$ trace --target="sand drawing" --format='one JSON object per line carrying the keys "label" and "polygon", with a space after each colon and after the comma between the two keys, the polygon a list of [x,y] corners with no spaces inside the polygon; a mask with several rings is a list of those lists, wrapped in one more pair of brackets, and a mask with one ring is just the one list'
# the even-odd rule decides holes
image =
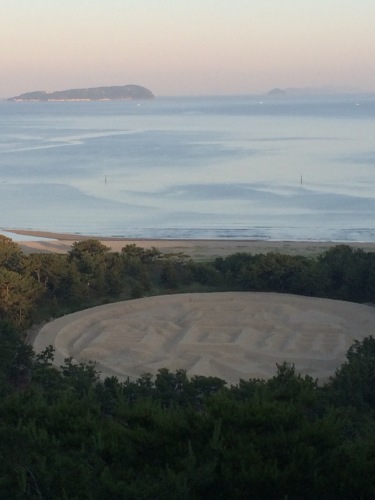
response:
{"label": "sand drawing", "polygon": [[375,307],[333,300],[274,293],[224,292],[157,296],[100,306],[65,316],[49,323],[41,329],[34,343],[37,353],[51,343],[55,348],[55,364],[60,366],[66,357],[71,357],[78,362],[96,361],[98,369],[103,377],[114,375],[120,379],[135,378],[146,372],[156,373],[159,368],[184,369],[191,375],[217,376],[233,384],[252,377],[267,378],[276,374],[276,363],[288,362],[294,363],[297,372],[310,375],[322,381],[327,380],[344,360],[346,352],[353,341],[372,334],[375,321]]}

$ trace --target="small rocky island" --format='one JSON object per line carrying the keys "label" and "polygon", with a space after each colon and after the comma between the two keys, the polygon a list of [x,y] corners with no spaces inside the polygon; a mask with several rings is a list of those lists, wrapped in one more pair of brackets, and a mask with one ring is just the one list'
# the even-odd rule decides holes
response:
{"label": "small rocky island", "polygon": [[151,99],[154,97],[153,93],[147,88],[137,85],[126,85],[124,86],[116,86],[89,88],[64,90],[51,92],[37,91],[26,93],[8,99],[6,100],[16,102],[33,101],[90,101],[121,100],[128,100]]}
{"label": "small rocky island", "polygon": [[284,90],[279,88],[275,88],[271,90],[270,90],[267,95],[268,97],[279,98],[285,97],[287,96],[287,92]]}

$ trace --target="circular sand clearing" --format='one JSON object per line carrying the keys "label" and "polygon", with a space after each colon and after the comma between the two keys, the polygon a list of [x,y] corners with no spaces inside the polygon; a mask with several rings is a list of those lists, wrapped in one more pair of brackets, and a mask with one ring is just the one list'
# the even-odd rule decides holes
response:
{"label": "circular sand clearing", "polygon": [[121,380],[138,377],[145,372],[156,373],[159,368],[184,369],[191,375],[217,376],[235,385],[242,378],[267,378],[276,374],[276,363],[287,361],[295,364],[297,372],[310,375],[323,381],[328,379],[345,359],[346,352],[353,341],[372,334],[375,321],[375,308],[347,302],[274,293],[228,292],[224,293],[167,295],[140,299],[100,306],[65,316],[49,323],[41,329],[34,342],[35,351],[39,352],[51,343],[55,348],[55,365],[60,366],[68,356],[79,362],[96,361],[98,370],[105,376],[115,375]]}

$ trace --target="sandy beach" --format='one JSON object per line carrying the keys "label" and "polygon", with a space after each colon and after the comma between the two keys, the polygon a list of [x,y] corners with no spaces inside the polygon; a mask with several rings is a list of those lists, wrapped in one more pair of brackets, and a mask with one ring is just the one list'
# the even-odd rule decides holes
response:
{"label": "sandy beach", "polygon": [[[154,247],[164,253],[180,253],[197,260],[206,260],[218,257],[224,257],[237,252],[246,252],[254,254],[271,252],[275,252],[293,255],[315,256],[340,243],[336,242],[302,241],[278,241],[246,240],[167,240],[112,238],[105,238],[98,236],[87,236],[83,235],[13,229],[7,229],[8,232],[20,235],[29,236],[42,239],[31,241],[17,241],[25,253],[39,252],[54,253],[63,253],[68,252],[74,242],[90,238],[94,238],[100,241],[114,251],[120,251],[126,244],[135,244],[140,247],[147,249]],[[361,248],[368,251],[375,251],[375,243],[345,242],[345,244],[355,248]]]}
{"label": "sandy beach", "polygon": [[265,379],[276,374],[276,364],[285,361],[295,364],[297,372],[310,375],[324,383],[331,376],[344,360],[346,352],[353,341],[372,334],[375,320],[375,307],[333,300],[272,293],[235,292],[169,295],[145,298],[101,306],[71,314],[46,324],[39,332],[34,342],[34,347],[38,353],[51,343],[55,348],[55,365],[60,366],[68,356],[79,362],[95,361],[103,377],[114,375],[120,379],[135,378],[146,372],[155,374],[159,368],[184,369],[190,375],[217,376],[233,384],[238,383],[240,379],[257,378]]}

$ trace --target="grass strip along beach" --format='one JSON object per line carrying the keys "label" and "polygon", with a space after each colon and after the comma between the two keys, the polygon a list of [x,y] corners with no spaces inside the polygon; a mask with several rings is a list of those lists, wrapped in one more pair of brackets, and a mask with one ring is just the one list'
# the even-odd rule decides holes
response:
{"label": "grass strip along beach", "polygon": [[[233,253],[242,252],[253,254],[274,252],[292,255],[316,256],[341,242],[311,241],[277,241],[255,240],[203,240],[137,239],[104,237],[42,231],[11,229],[7,229],[7,232],[25,236],[40,237],[42,240],[22,241],[18,242],[25,253],[36,252],[63,253],[69,250],[74,242],[92,238],[96,239],[112,249],[112,251],[120,251],[126,244],[134,244],[142,248],[147,249],[154,247],[164,253],[176,253],[180,252],[196,260],[206,260],[218,257],[225,257]],[[375,251],[375,243],[369,242],[345,242],[345,244],[353,248],[360,248],[366,251]]]}

